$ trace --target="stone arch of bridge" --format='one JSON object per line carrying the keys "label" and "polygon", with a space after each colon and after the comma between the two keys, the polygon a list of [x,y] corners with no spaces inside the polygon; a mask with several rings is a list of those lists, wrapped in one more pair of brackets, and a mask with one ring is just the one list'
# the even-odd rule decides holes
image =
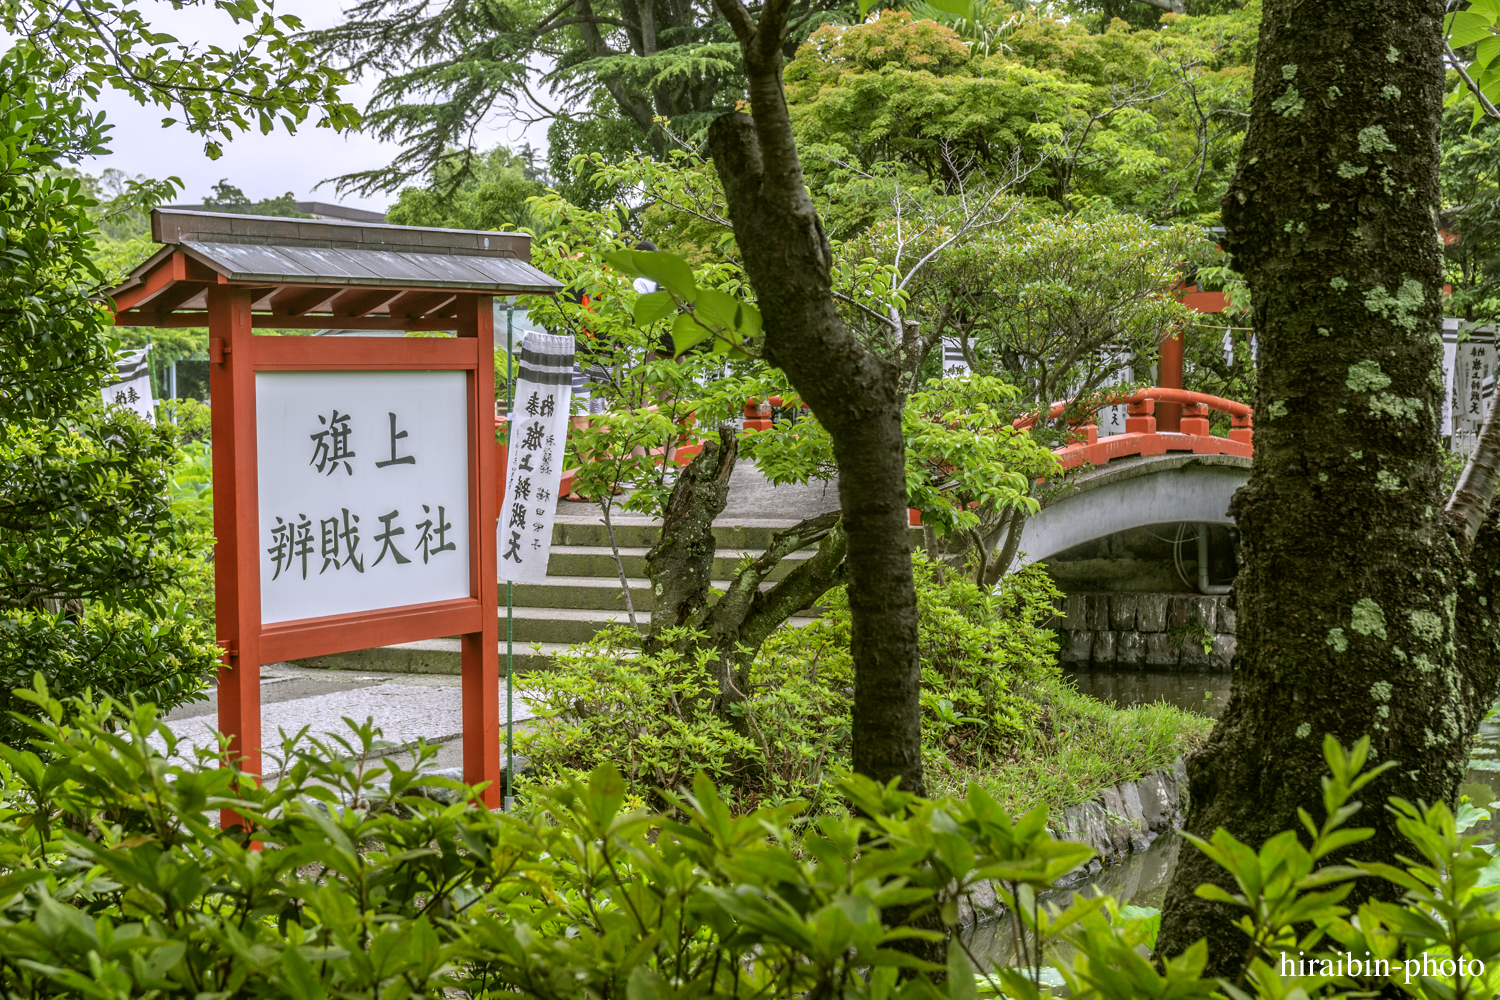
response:
{"label": "stone arch of bridge", "polygon": [[1233,525],[1228,509],[1235,491],[1247,483],[1252,460],[1238,455],[1167,454],[1118,459],[1071,477],[1043,498],[1040,510],[1026,524],[1015,566],[1043,561],[1072,547],[1129,529],[1186,522]]}

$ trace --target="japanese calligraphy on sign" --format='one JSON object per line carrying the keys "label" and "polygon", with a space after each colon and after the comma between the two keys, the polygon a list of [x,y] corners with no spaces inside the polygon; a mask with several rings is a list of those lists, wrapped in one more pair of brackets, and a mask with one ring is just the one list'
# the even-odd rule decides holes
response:
{"label": "japanese calligraphy on sign", "polygon": [[1494,331],[1487,328],[1470,328],[1467,339],[1456,345],[1452,390],[1452,433],[1477,434],[1483,423],[1493,391],[1493,384],[1497,363],[1497,356]]}
{"label": "japanese calligraphy on sign", "polygon": [[573,338],[528,331],[523,339],[510,427],[506,475],[506,489],[497,527],[499,579],[540,584],[545,579],[564,457],[571,394],[575,346]]}
{"label": "japanese calligraphy on sign", "polygon": [[115,381],[102,390],[103,401],[106,407],[123,407],[135,412],[150,422],[155,423],[155,402],[152,394],[148,361],[150,345],[137,351],[121,355],[116,363],[117,376]]}
{"label": "japanese calligraphy on sign", "polygon": [[469,479],[466,374],[460,371],[324,372],[261,372],[256,375],[257,445],[262,622],[272,623],[470,597]]}

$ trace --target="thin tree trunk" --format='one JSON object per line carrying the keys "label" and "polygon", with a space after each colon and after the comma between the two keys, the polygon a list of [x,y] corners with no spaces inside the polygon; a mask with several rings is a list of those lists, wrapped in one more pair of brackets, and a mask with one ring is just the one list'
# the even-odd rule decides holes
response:
{"label": "thin tree trunk", "polygon": [[825,234],[806,190],[785,101],[781,75],[789,0],[766,0],[755,19],[740,0],[714,0],[736,33],[744,59],[752,116],[734,113],[717,118],[709,128],[709,146],[724,189],[734,232],[764,320],[764,357],[784,372],[830,434],[840,473],[840,494],[846,538],[855,686],[852,720],[853,770],[883,782],[899,776],[904,789],[924,790],[920,746],[920,677],[916,606],[909,545],[898,367],[866,351],[840,321],[832,296],[831,255]]}
{"label": "thin tree trunk", "polygon": [[1018,553],[1023,532],[1030,515],[1024,509],[1016,508],[1010,515],[1004,544],[993,558],[981,582],[987,587],[994,587],[1005,574]]}
{"label": "thin tree trunk", "polygon": [[[667,503],[660,538],[645,558],[655,600],[646,651],[665,649],[664,630],[685,626],[700,631],[706,639],[695,640],[716,647],[718,654],[712,664],[717,691],[716,710],[739,731],[748,734],[747,716],[732,707],[746,699],[751,661],[770,633],[797,612],[811,606],[843,578],[845,548],[839,513],[818,515],[775,535],[762,557],[741,568],[718,601],[710,606],[708,598],[717,546],[711,527],[726,505],[729,481],[738,453],[738,440],[732,427],[720,428],[720,442],[707,442],[702,452],[683,470]],[[819,551],[767,591],[759,588],[786,556],[817,543]],[[675,646],[685,652],[694,642],[686,639]]]}
{"label": "thin tree trunk", "polygon": [[[1469,743],[1496,688],[1494,478],[1471,476],[1455,515],[1445,513],[1438,431],[1442,391],[1439,338],[1443,273],[1437,236],[1439,125],[1443,92],[1441,0],[1265,0],[1251,122],[1224,211],[1233,263],[1249,282],[1260,349],[1254,463],[1250,480],[1232,502],[1247,557],[1234,587],[1239,624],[1231,697],[1204,751],[1191,761],[1190,832],[1206,838],[1220,826],[1254,847],[1281,830],[1297,828],[1299,806],[1321,819],[1322,735],[1330,733],[1346,745],[1370,734],[1373,760],[1399,764],[1369,787],[1352,825],[1373,827],[1375,837],[1350,849],[1350,857],[1396,863],[1397,853],[1411,853],[1383,805],[1388,796],[1452,803],[1464,772]],[[1168,956],[1207,936],[1212,974],[1236,976],[1245,953],[1229,909],[1194,895],[1199,883],[1227,881],[1199,852],[1185,848],[1167,893],[1158,949]],[[1355,894],[1395,891],[1374,879],[1362,881]],[[1471,553],[1464,552],[1465,527],[1483,523]]]}
{"label": "thin tree trunk", "polygon": [[623,565],[610,516],[612,498],[607,494],[601,501],[602,514],[617,571],[628,616],[632,629],[639,629],[628,580]]}
{"label": "thin tree trunk", "polygon": [[738,454],[738,439],[732,426],[720,427],[720,441],[706,441],[702,451],[682,470],[667,503],[659,540],[645,556],[654,599],[647,650],[661,646],[660,635],[665,629],[688,625],[698,627],[706,610],[717,544],[711,527],[727,503],[728,487]]}

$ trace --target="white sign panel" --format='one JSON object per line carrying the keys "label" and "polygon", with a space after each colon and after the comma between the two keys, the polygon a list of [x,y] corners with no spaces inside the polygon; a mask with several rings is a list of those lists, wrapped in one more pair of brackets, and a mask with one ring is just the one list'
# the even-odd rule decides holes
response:
{"label": "white sign panel", "polygon": [[572,337],[529,332],[524,337],[517,376],[507,458],[506,489],[497,526],[499,579],[517,582],[542,583],[546,577],[558,492],[563,468],[576,346]]}
{"label": "white sign panel", "polygon": [[155,421],[154,400],[151,392],[148,359],[150,345],[124,356],[116,362],[117,381],[101,390],[105,407],[122,406],[138,414],[151,423]]}
{"label": "white sign panel", "polygon": [[1487,395],[1485,382],[1493,377],[1496,365],[1496,349],[1493,332],[1483,328],[1469,330],[1470,340],[1456,344],[1454,372],[1452,428],[1454,434],[1478,434],[1487,413]]}
{"label": "white sign panel", "polygon": [[257,448],[262,622],[273,623],[470,597],[469,483],[466,373],[459,371],[257,372],[256,376]]}

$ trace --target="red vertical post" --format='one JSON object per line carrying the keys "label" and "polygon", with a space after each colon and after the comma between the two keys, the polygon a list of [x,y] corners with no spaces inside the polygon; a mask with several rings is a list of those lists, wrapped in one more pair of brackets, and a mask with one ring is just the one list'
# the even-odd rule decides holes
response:
{"label": "red vertical post", "polygon": [[[255,391],[250,289],[215,285],[207,293],[210,343],[210,384],[214,506],[216,623],[218,642],[224,649],[217,685],[219,731],[230,738],[228,754],[247,774],[261,775],[260,629],[259,550]],[[236,813],[225,809],[220,820],[225,828],[242,822]]]}
{"label": "red vertical post", "polygon": [[498,512],[494,404],[494,321],[492,296],[460,296],[457,323],[457,336],[477,338],[478,363],[469,386],[470,426],[471,593],[480,599],[482,629],[461,636],[461,668],[464,781],[469,784],[488,782],[482,798],[489,808],[501,807],[503,790],[500,779],[500,747],[496,522]]}
{"label": "red vertical post", "polygon": [[[1184,348],[1181,331],[1174,332],[1164,339],[1161,344],[1158,371],[1158,388],[1183,389],[1183,360]],[[1156,408],[1157,431],[1176,432],[1180,431],[1181,403],[1158,401]]]}

